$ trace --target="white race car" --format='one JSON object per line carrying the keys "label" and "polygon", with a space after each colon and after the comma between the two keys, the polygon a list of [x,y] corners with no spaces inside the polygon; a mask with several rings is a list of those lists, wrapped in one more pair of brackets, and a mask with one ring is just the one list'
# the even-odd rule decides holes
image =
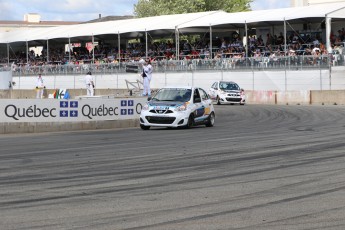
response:
{"label": "white race car", "polygon": [[213,83],[213,84],[209,90],[209,94],[212,100],[217,102],[218,105],[223,104],[239,104],[244,105],[246,100],[244,90],[240,88],[238,84],[234,82],[230,81],[218,81]]}
{"label": "white race car", "polygon": [[151,98],[148,101],[143,107],[140,116],[140,126],[143,130],[147,130],[151,127],[182,127],[189,128],[195,125],[205,125],[208,127],[212,127],[215,122],[215,114],[212,101],[206,91],[197,87],[183,86],[185,87],[166,87],[159,89],[155,95]]}

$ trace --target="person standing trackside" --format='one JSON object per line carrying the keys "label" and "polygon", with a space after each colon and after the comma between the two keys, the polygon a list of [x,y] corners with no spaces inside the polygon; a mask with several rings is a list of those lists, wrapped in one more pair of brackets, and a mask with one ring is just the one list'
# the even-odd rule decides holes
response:
{"label": "person standing trackside", "polygon": [[85,77],[85,81],[87,92],[87,96],[94,96],[94,82],[91,72],[89,71]]}
{"label": "person standing trackside", "polygon": [[143,91],[143,96],[151,96],[150,81],[151,81],[153,68],[151,64],[150,60],[145,60],[145,62],[143,66],[143,73],[142,71],[143,83],[144,88]]}
{"label": "person standing trackside", "polygon": [[44,84],[43,78],[42,78],[41,74],[39,74],[36,82],[36,98],[41,99],[43,98],[44,89],[46,88]]}

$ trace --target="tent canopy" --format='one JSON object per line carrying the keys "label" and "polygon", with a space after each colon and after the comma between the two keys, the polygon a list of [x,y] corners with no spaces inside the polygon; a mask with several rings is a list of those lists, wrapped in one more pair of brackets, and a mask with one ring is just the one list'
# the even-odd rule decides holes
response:
{"label": "tent canopy", "polygon": [[90,41],[92,36],[98,38],[115,37],[119,34],[123,37],[137,37],[148,31],[152,35],[157,35],[173,33],[177,29],[184,31],[194,28],[224,27],[229,28],[243,28],[245,24],[275,25],[280,24],[284,21],[290,21],[296,23],[319,22],[328,17],[336,20],[345,18],[345,3],[333,3],[331,4],[323,4],[301,7],[285,8],[268,10],[228,13],[221,11],[215,11],[195,13],[169,15],[141,18],[123,20],[89,23],[73,25],[44,28],[36,28],[0,33],[0,44],[24,42],[29,42],[33,44],[40,41],[53,40],[68,43],[68,41]]}

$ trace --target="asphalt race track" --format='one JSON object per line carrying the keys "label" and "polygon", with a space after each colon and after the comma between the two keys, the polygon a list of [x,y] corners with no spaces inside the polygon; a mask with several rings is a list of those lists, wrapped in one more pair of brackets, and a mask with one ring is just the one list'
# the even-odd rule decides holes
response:
{"label": "asphalt race track", "polygon": [[216,127],[208,128],[202,126],[189,129],[152,129],[145,131],[138,128],[43,134],[0,135],[0,229],[28,230],[33,229],[124,229],[185,230],[248,229],[259,230],[296,229],[315,230],[334,229],[345,230],[345,106],[279,106],[257,105],[235,106],[221,105],[216,107]]}

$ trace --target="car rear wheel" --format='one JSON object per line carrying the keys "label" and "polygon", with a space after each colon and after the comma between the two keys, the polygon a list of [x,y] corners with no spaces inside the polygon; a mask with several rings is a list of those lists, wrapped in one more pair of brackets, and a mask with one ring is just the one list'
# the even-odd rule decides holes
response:
{"label": "car rear wheel", "polygon": [[215,115],[213,111],[209,116],[206,123],[206,127],[213,127],[215,122]]}
{"label": "car rear wheel", "polygon": [[141,129],[145,130],[149,130],[150,128],[150,126],[147,126],[140,124]]}
{"label": "car rear wheel", "polygon": [[185,127],[185,128],[189,129],[190,128],[194,125],[194,115],[192,114],[191,113],[188,119],[188,121]]}

